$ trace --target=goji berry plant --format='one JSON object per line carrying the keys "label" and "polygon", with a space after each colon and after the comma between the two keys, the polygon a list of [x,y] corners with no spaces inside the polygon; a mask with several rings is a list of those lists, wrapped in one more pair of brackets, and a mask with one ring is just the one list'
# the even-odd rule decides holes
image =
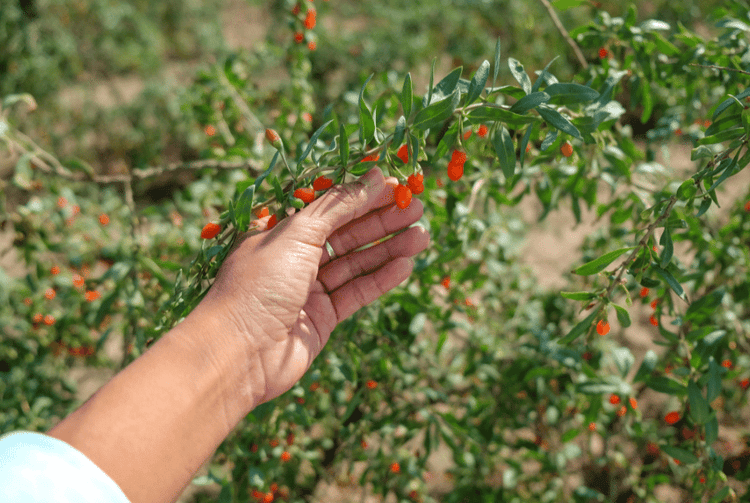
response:
{"label": "goji berry plant", "polygon": [[[439,75],[435,61],[424,73],[383,69],[347,72],[341,96],[330,97],[323,76],[338,39],[324,30],[326,16],[342,15],[335,3],[285,0],[274,4],[274,27],[268,41],[254,52],[231,52],[201,71],[180,97],[180,107],[206,139],[198,159],[155,168],[144,162],[122,174],[97,174],[85,161],[59,159],[19,130],[17,118],[37,106],[32,95],[11,93],[2,100],[0,138],[14,159],[12,184],[23,196],[2,221],[29,271],[15,278],[0,271],[2,431],[45,428],[75,406],[61,353],[121,369],[189,313],[203,297],[241,233],[268,230],[338,184],[356,179],[376,165],[398,181],[392,188],[398,209],[422,200],[432,243],[406,284],[344,321],[305,377],[290,392],[256,408],[220,447],[206,474],[196,477],[197,501],[312,501],[323,484],[351,485],[401,501],[609,501],[750,501],[750,435],[732,439],[722,430],[747,422],[750,377],[750,190],[731,200],[721,190],[739,179],[750,160],[748,4],[735,0],[699,16],[712,24],[693,29],[679,21],[640,17],[634,5],[613,16],[602,3],[579,0],[540,1],[563,47],[531,72],[520,47],[507,57],[501,34],[481,57],[459,35],[472,27],[470,17],[447,30],[475,60]],[[524,262],[521,250],[528,228],[516,206],[528,197],[539,203],[541,221],[564,207],[572,210],[571,226],[594,214],[597,226],[570,260],[565,289],[544,290]],[[138,204],[142,181],[178,169],[198,173],[188,185],[153,204]],[[274,53],[285,66],[284,92],[263,92],[253,83]],[[694,166],[689,173],[672,170],[658,155],[669,145],[688,146]],[[112,333],[122,334],[122,361],[109,362],[102,348]],[[626,335],[640,324],[655,348],[628,346]],[[450,453],[450,465],[438,474],[433,463],[438,453]],[[382,42],[383,50],[398,54],[410,44]],[[472,6],[486,22],[498,13]],[[591,18],[568,32],[564,22],[584,18]],[[436,18],[423,12],[420,21],[431,27]],[[438,476],[450,489],[433,485]]]}

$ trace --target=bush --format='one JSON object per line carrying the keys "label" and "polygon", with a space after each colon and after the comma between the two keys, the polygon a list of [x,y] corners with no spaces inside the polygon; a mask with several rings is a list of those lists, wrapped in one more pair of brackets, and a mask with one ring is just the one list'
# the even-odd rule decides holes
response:
{"label": "bush", "polygon": [[[334,5],[278,1],[272,38],[254,53],[230,53],[215,65],[204,67],[178,100],[189,125],[178,140],[195,146],[200,159],[118,175],[100,175],[82,161],[61,162],[19,131],[13,119],[22,106],[36,106],[30,95],[9,95],[4,100],[0,136],[19,157],[12,183],[30,196],[6,218],[29,272],[18,280],[5,276],[0,315],[9,342],[0,347],[0,369],[15,382],[23,375],[35,376],[12,396],[3,378],[2,432],[21,428],[43,430],[73,406],[64,391],[62,350],[101,365],[126,365],[197,305],[239,234],[259,224],[252,216],[266,206],[280,219],[306,204],[292,195],[324,173],[337,184],[362,175],[375,164],[406,185],[409,175],[424,174],[424,226],[430,231],[432,246],[418,261],[408,283],[343,322],[309,372],[290,392],[256,408],[219,448],[208,474],[195,478],[195,485],[213,487],[220,501],[256,501],[270,493],[284,501],[309,501],[324,481],[344,483],[357,477],[360,485],[402,501],[660,501],[664,485],[691,501],[747,500],[747,454],[720,456],[719,428],[740,421],[750,385],[748,350],[750,200],[721,201],[718,189],[748,166],[750,91],[745,89],[746,3],[734,1],[709,13],[718,35],[704,38],[677,22],[690,5],[682,3],[668,20],[640,19],[634,6],[615,17],[590,2],[555,2],[564,15],[583,17],[592,8],[596,17],[570,32],[569,59],[555,60],[542,45],[535,48],[547,58],[531,73],[522,46],[512,53],[483,27],[497,26],[499,13],[480,2],[453,3],[443,11],[415,8],[394,21],[408,35],[411,27],[439,30],[441,15],[462,10],[472,12],[442,32],[472,68],[428,75],[430,84],[423,96],[406,70],[425,61],[425,54],[374,29],[373,38],[389,64],[363,76],[352,60],[343,60],[345,93],[326,104],[326,73],[340,44],[319,29]],[[542,205],[541,219],[567,205],[579,223],[585,211],[594,211],[601,225],[572,259],[565,291],[543,291],[519,256],[527,228],[515,207],[530,194]],[[141,181],[172,170],[195,173],[187,187],[153,204],[137,204]],[[654,343],[666,348],[662,355],[650,349],[639,359],[620,339],[643,309],[649,314]],[[691,144],[695,170],[685,176],[657,162],[658,149],[676,141]],[[427,491],[434,474],[427,457],[443,444],[452,454],[450,493]],[[256,88],[254,78],[280,61],[288,77],[274,89]],[[123,333],[123,362],[107,361],[100,348],[112,333]],[[160,152],[160,138],[148,150],[133,149],[133,165],[145,165]],[[285,156],[263,144],[266,127],[279,131]],[[206,240],[199,236],[206,222],[219,223],[221,232]],[[362,68],[377,59],[364,39]],[[314,4],[317,26],[305,29],[303,23]],[[643,137],[635,138],[633,120],[647,125]],[[206,142],[186,141],[199,125]],[[728,222],[713,217],[720,206],[728,213]],[[645,411],[643,404],[649,393],[660,393]],[[544,38],[564,36],[547,28]],[[535,9],[509,2],[508,9]],[[400,57],[405,71],[392,70]]]}

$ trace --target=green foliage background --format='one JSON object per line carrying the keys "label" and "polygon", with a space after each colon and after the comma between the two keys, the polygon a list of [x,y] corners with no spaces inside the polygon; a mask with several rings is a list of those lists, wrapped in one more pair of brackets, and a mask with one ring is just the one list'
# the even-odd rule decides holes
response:
{"label": "green foliage background", "polygon": [[[412,73],[416,104],[427,91],[432,58],[438,56],[435,83],[457,65],[468,80],[501,42],[503,58],[497,86],[518,86],[505,61],[511,56],[523,63],[532,80],[558,54],[550,69],[557,79],[609,90],[623,108],[619,119],[577,142],[573,159],[561,160],[558,147],[573,137],[535,130],[528,140],[533,149],[518,177],[503,177],[492,145],[473,137],[463,145],[472,154],[459,184],[438,186],[443,167],[438,127],[424,136],[425,218],[434,246],[418,261],[410,282],[343,323],[301,384],[275,401],[257,408],[220,448],[208,475],[195,481],[208,489],[196,500],[247,501],[253,488],[266,492],[273,481],[288,488],[290,501],[307,501],[322,481],[347,480],[351,469],[375,490],[407,502],[413,490],[425,501],[597,501],[656,500],[655,486],[665,484],[696,500],[721,502],[737,493],[747,501],[748,462],[729,466],[713,449],[719,424],[708,404],[721,397],[722,425],[742,421],[748,393],[736,384],[749,376],[748,344],[750,215],[734,200],[728,223],[707,219],[719,201],[715,194],[696,195],[735,175],[747,165],[746,113],[730,102],[709,129],[693,124],[712,117],[730,93],[745,98],[746,74],[689,67],[690,62],[749,70],[746,2],[643,2],[599,8],[592,2],[555,2],[561,19],[583,51],[591,70],[585,73],[540,2],[460,1],[315,2],[320,24],[307,36],[318,42],[314,53],[292,42],[291,1],[249,2],[269,13],[268,39],[249,50],[229,48],[222,38],[219,1],[116,2],[49,0],[3,7],[0,28],[0,96],[4,96],[0,137],[15,141],[11,180],[0,182],[4,210],[0,228],[9,233],[25,271],[0,269],[0,405],[0,433],[21,429],[45,431],[78,405],[68,370],[81,365],[121,368],[199,299],[207,283],[200,278],[218,267],[221,249],[198,238],[204,223],[224,218],[230,194],[241,195],[267,167],[273,154],[259,136],[265,127],[276,127],[297,159],[316,130],[330,119],[354,133],[359,129],[361,88],[373,73],[364,94],[384,132],[394,131],[405,74]],[[537,197],[543,207],[542,219],[565,204],[579,217],[583,207],[597,211],[602,224],[570,262],[574,268],[622,247],[633,247],[652,223],[662,239],[647,240],[620,285],[612,275],[569,275],[568,294],[541,290],[519,256],[527,229],[515,207],[523,197]],[[613,334],[631,323],[628,313],[644,285],[659,299],[659,344],[669,349],[661,359],[649,352],[639,366],[616,337],[593,339],[593,323],[608,314]],[[693,144],[697,168],[692,180],[681,180],[655,162],[657,150],[675,140],[677,128]],[[75,103],[69,91],[134,75],[143,81],[143,91],[125,104],[104,105],[92,94]],[[450,446],[454,463],[450,493],[426,490],[427,454],[440,443]],[[606,400],[613,393],[640,397],[646,387],[663,395],[663,409],[630,411],[621,419]],[[84,174],[117,175],[173,162],[183,167],[129,184],[84,181]],[[336,159],[328,148],[339,127],[324,132],[313,156],[322,167]],[[600,457],[583,450],[591,421],[604,436],[606,449]],[[84,360],[54,353],[59,346],[95,345],[95,355]],[[86,290],[99,290],[103,297],[88,303],[71,278],[88,267]],[[113,334],[123,335],[123,360],[113,362],[102,349]],[[647,195],[636,193],[633,177],[651,175],[658,189]],[[595,480],[565,478],[571,466],[602,476]],[[495,95],[509,105],[525,95],[517,87]],[[168,78],[165,68],[183,62],[189,78]],[[266,185],[289,188],[289,176],[270,174]],[[670,410],[681,410],[681,423],[667,427],[662,419]],[[265,185],[262,200],[275,194],[284,209],[292,203]],[[40,174],[40,159],[67,176]],[[294,432],[294,444],[269,447],[269,440],[285,438]],[[32,321],[36,313],[55,315],[52,326]],[[159,311],[176,290],[175,312]],[[656,18],[670,24],[669,31],[642,22]],[[646,454],[648,442],[661,446],[660,458]],[[33,114],[21,93],[31,93],[38,104]],[[609,200],[597,194],[602,182],[613,191]],[[293,453],[293,463],[278,461],[285,448]],[[742,159],[733,164],[720,158],[723,151]],[[601,46],[613,53],[611,61],[598,58]],[[509,127],[516,143],[527,130]],[[388,471],[393,461],[401,464],[400,476]],[[216,126],[214,138],[203,132],[206,125]],[[448,291],[439,283],[448,275],[452,281]],[[563,102],[575,114],[584,107]],[[352,144],[352,158],[365,147]],[[42,296],[52,286],[55,300]],[[698,433],[687,439],[683,426]]]}

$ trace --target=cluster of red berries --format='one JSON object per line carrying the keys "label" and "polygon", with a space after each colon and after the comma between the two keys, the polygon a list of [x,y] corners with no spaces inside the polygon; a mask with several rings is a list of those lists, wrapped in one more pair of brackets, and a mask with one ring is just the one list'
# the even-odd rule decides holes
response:
{"label": "cluster of red berries", "polygon": [[450,161],[447,168],[447,173],[449,178],[453,181],[457,181],[463,176],[464,168],[465,163],[467,158],[466,153],[462,152],[458,150],[454,150]]}
{"label": "cluster of red berries", "polygon": [[[303,25],[306,30],[311,30],[316,26],[317,20],[317,12],[315,8],[310,5],[307,9]],[[305,38],[305,33],[299,31],[295,33],[294,38],[297,43],[302,43]],[[299,16],[301,9],[301,4],[297,3],[291,11],[294,16]],[[316,42],[313,40],[309,40],[307,45],[310,51],[314,51],[316,48]]]}

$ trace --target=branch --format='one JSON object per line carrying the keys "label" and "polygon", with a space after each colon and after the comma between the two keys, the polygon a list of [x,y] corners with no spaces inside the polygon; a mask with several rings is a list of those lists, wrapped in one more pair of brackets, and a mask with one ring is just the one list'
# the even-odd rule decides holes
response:
{"label": "branch", "polygon": [[750,75],[750,72],[742,70],[725,67],[718,66],[714,65],[701,65],[693,63],[692,63],[688,66],[692,66],[711,69],[722,70],[741,73],[746,75]]}
{"label": "branch", "polygon": [[555,25],[567,42],[572,48],[577,58],[584,69],[588,69],[588,65],[582,52],[574,40],[572,39],[560,20],[549,1],[550,0],[540,0],[547,10]]}

